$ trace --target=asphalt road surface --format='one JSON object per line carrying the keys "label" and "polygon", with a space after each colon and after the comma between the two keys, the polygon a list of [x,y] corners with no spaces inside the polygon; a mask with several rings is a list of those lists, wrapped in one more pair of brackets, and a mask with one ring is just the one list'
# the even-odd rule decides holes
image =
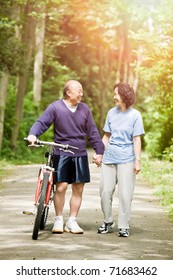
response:
{"label": "asphalt road surface", "polygon": [[[130,238],[121,238],[117,236],[117,224],[113,233],[105,234],[98,234],[97,230],[101,223],[103,218],[100,206],[99,189],[99,169],[94,164],[90,163],[91,179],[91,183],[86,184],[81,209],[78,218],[79,225],[84,229],[84,234],[80,235],[68,233],[58,234],[52,234],[51,231],[54,221],[54,208],[52,204],[45,230],[40,232],[37,240],[33,241],[31,237],[33,228],[34,215],[24,215],[22,211],[33,211],[34,207],[33,203],[37,176],[39,165],[16,166],[13,170],[8,170],[8,176],[1,178],[0,189],[0,260],[80,260],[173,260],[173,222],[169,219],[165,208],[159,205],[158,197],[153,194],[154,190],[141,181],[139,175],[136,184],[134,197],[132,206]],[[70,185],[66,197],[66,202],[64,210],[64,219],[68,219],[69,206],[68,204],[71,191]],[[116,223],[118,206],[117,189],[114,196],[113,208],[114,218]]]}

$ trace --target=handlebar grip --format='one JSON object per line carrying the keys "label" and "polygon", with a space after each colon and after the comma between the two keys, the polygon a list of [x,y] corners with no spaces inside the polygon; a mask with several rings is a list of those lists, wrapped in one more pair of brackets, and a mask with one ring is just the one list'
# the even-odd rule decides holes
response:
{"label": "handlebar grip", "polygon": [[[36,139],[35,144],[40,144],[40,140],[38,139]],[[25,136],[24,141],[26,141],[31,142],[27,139],[29,138],[26,138]]]}

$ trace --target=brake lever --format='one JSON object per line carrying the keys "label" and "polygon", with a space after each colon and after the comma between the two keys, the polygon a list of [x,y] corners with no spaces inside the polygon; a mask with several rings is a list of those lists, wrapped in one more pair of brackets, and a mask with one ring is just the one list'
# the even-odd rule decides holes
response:
{"label": "brake lever", "polygon": [[44,147],[44,145],[33,144],[29,144],[28,147]]}
{"label": "brake lever", "polygon": [[76,154],[74,152],[70,150],[66,150],[62,148],[59,148],[59,150],[61,150],[65,152],[70,152],[68,153]]}

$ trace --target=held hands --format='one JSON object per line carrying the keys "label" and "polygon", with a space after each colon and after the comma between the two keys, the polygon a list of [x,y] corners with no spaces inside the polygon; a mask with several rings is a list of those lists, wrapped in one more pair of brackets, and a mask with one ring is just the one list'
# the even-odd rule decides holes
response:
{"label": "held hands", "polygon": [[98,167],[101,166],[102,160],[102,155],[96,154],[94,154],[93,157],[93,161],[92,162],[96,164]]}

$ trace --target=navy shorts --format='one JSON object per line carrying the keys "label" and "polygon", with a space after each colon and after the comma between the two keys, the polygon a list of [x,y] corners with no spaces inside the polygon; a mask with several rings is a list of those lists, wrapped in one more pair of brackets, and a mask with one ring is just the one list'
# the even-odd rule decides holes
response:
{"label": "navy shorts", "polygon": [[61,182],[67,182],[68,184],[77,183],[85,183],[90,182],[90,176],[88,160],[87,154],[86,156],[72,157],[61,155],[54,155],[54,163],[53,165],[55,169],[54,174],[54,183]]}

